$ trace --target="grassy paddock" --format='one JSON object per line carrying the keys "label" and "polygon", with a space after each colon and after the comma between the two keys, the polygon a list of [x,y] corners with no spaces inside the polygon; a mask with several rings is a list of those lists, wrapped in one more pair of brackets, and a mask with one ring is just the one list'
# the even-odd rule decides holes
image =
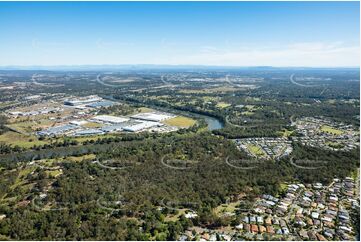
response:
{"label": "grassy paddock", "polygon": [[193,126],[196,122],[195,120],[190,118],[181,116],[177,116],[177,117],[169,119],[164,121],[165,124],[172,126],[180,127],[185,128]]}
{"label": "grassy paddock", "polygon": [[219,102],[219,104],[218,102],[216,106],[219,108],[226,108],[230,106],[231,106],[231,104],[224,102]]}
{"label": "grassy paddock", "polygon": [[56,170],[46,171],[44,172],[50,177],[56,178],[57,177],[62,174],[62,170],[58,169],[60,170]]}
{"label": "grassy paddock", "polygon": [[286,130],[288,129],[284,129],[281,131],[276,132],[281,135],[283,137],[287,137],[291,136],[294,132],[295,131]]}
{"label": "grassy paddock", "polygon": [[25,148],[29,148],[35,145],[43,145],[47,143],[46,141],[41,141],[36,138],[38,137],[32,136],[28,136],[11,131],[9,131],[1,135],[0,136],[0,142],[4,142],[6,144],[15,146],[17,145],[20,147]]}
{"label": "grassy paddock", "polygon": [[102,124],[94,122],[89,122],[81,126],[88,128],[98,128],[104,126]]}
{"label": "grassy paddock", "polygon": [[238,200],[237,202],[233,202],[228,204],[222,204],[215,208],[214,210],[217,215],[220,216],[224,213],[228,212],[231,213],[235,212],[237,207],[240,203]]}
{"label": "grassy paddock", "polygon": [[329,133],[335,135],[340,135],[344,133],[342,130],[337,129],[330,126],[324,125],[325,126],[321,126],[320,130],[323,132]]}
{"label": "grassy paddock", "polygon": [[251,153],[257,156],[264,156],[265,154],[262,149],[258,146],[254,145],[247,145],[247,147]]}

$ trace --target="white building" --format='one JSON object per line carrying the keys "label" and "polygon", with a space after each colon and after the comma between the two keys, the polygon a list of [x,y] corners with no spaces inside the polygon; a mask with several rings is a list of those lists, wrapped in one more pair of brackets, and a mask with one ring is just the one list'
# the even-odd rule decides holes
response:
{"label": "white building", "polygon": [[102,98],[96,95],[92,95],[88,96],[71,100],[66,100],[64,101],[64,105],[76,106],[78,105],[85,104],[93,102],[101,101],[102,99]]}
{"label": "white building", "polygon": [[125,122],[129,120],[128,118],[123,117],[119,117],[107,115],[98,115],[100,116],[96,116],[91,119],[97,122],[111,123],[113,124]]}
{"label": "white building", "polygon": [[157,122],[165,120],[176,117],[177,116],[170,114],[166,113],[162,113],[150,112],[148,113],[142,113],[136,114],[131,116],[131,118],[144,120]]}
{"label": "white building", "polygon": [[161,126],[164,125],[158,122],[146,122],[148,121],[144,122],[138,123],[123,127],[124,132],[125,131],[132,132],[136,132],[153,127],[157,126]]}
{"label": "white building", "polygon": [[87,129],[85,130],[80,130],[75,132],[74,135],[77,136],[82,136],[95,135],[99,135],[104,133],[101,130],[97,129]]}
{"label": "white building", "polygon": [[84,125],[88,123],[88,121],[82,120],[73,120],[75,121],[70,121],[69,123],[74,125],[78,125],[79,126]]}

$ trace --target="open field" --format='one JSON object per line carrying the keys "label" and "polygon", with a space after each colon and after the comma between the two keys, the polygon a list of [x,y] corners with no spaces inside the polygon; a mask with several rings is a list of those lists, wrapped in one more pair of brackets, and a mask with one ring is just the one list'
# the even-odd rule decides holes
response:
{"label": "open field", "polygon": [[288,137],[294,133],[294,131],[286,130],[288,129],[282,129],[284,130],[277,132],[281,135],[283,136],[281,137]]}
{"label": "open field", "polygon": [[185,128],[193,126],[196,122],[195,120],[190,118],[181,116],[177,116],[177,117],[166,120],[162,123],[164,123],[168,125],[179,127],[181,127]]}
{"label": "open field", "polygon": [[322,125],[324,126],[321,126],[320,130],[323,132],[329,133],[335,135],[340,135],[344,133],[342,130],[336,129],[332,127],[326,125]]}
{"label": "open field", "polygon": [[245,111],[241,113],[242,115],[246,116],[250,116],[254,114],[253,112],[249,111]]}
{"label": "open field", "polygon": [[98,128],[104,126],[102,124],[94,122],[89,122],[81,126],[88,128]]}
{"label": "open field", "polygon": [[14,183],[15,184],[12,184],[11,188],[12,190],[21,185],[24,183],[25,179],[27,176],[29,174],[37,168],[34,167],[28,167],[24,168],[20,170],[16,179]]}
{"label": "open field", "polygon": [[[0,136],[0,141],[13,146],[18,146],[24,148],[30,148],[34,146],[35,145],[43,145],[48,143],[51,141],[45,140],[38,140],[38,138],[37,137],[33,135],[29,136],[22,134],[17,133],[12,131],[8,131]],[[87,136],[81,137],[72,137],[68,138],[71,140],[75,140],[79,142],[83,142],[89,140],[94,140],[94,141],[100,138],[108,138],[117,136],[114,134],[104,134],[102,135]],[[62,141],[62,137],[55,139],[58,141]]]}
{"label": "open field", "polygon": [[251,153],[257,156],[264,156],[265,154],[260,147],[255,145],[249,144],[248,143],[247,147]]}
{"label": "open field", "polygon": [[11,131],[9,131],[1,135],[0,136],[0,142],[4,142],[7,144],[9,144],[15,146],[17,145],[23,148],[29,148],[35,145],[43,145],[47,143],[46,141],[42,141],[38,140],[35,136],[28,136]]}
{"label": "open field", "polygon": [[148,112],[152,112],[155,110],[150,108],[145,107],[141,107],[137,109],[139,111],[137,112],[143,113]]}
{"label": "open field", "polygon": [[219,102],[219,104],[218,102],[216,106],[220,108],[226,108],[232,105],[229,103],[223,102]]}
{"label": "open field", "polygon": [[87,155],[77,156],[72,156],[66,157],[66,160],[77,162],[79,162],[85,160],[92,160],[96,158],[96,155],[92,154],[85,154]]}
{"label": "open field", "polygon": [[220,99],[219,97],[209,96],[203,96],[202,99],[207,102],[212,101],[216,101]]}
{"label": "open field", "polygon": [[279,193],[283,193],[287,191],[288,187],[288,184],[284,182],[282,182],[281,184],[280,182],[279,189]]}
{"label": "open field", "polygon": [[246,99],[244,100],[249,101],[261,101],[261,99],[256,97],[246,97]]}
{"label": "open field", "polygon": [[329,142],[325,142],[325,144],[332,148],[334,148],[339,149],[344,147],[344,145],[340,144],[340,143],[328,141]]}
{"label": "open field", "polygon": [[32,121],[23,121],[25,122],[21,122],[13,123],[9,125],[8,126],[17,130],[19,130],[23,132],[32,132],[35,125],[36,124]]}
{"label": "open field", "polygon": [[58,169],[60,170],[56,170],[46,171],[44,172],[50,177],[56,178],[58,176],[62,174],[62,170]]}
{"label": "open field", "polygon": [[245,108],[249,111],[256,111],[256,110],[260,109],[260,107],[255,105],[245,105]]}
{"label": "open field", "polygon": [[178,221],[180,216],[184,215],[185,213],[188,209],[179,209],[177,212],[177,214],[170,214],[166,217],[165,218],[164,220],[168,222],[172,222],[171,221],[173,222]]}
{"label": "open field", "polygon": [[240,204],[239,200],[238,202],[234,202],[226,204],[222,204],[217,207],[214,209],[216,214],[219,216],[223,215],[221,214],[228,212],[226,213],[231,213],[235,212],[237,205],[238,205]]}
{"label": "open field", "polygon": [[16,122],[9,125],[11,127],[18,130],[25,132],[33,132],[37,130],[38,129],[44,129],[49,127],[55,124],[57,122],[45,119],[41,119],[41,120],[34,121],[30,121]]}

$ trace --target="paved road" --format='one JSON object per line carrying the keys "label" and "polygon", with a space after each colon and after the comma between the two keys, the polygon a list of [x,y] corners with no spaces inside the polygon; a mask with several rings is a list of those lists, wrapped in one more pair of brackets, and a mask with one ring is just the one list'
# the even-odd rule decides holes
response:
{"label": "paved road", "polygon": [[303,87],[317,87],[321,85],[311,85],[301,84],[297,82],[296,82],[294,78],[295,74],[293,74],[290,76],[290,80],[293,84]]}
{"label": "paved road", "polygon": [[33,74],[31,80],[34,85],[36,85],[46,87],[61,87],[65,85],[63,84],[59,84],[45,83],[41,83],[37,82],[36,78],[37,74]]}
{"label": "paved road", "polygon": [[[176,87],[176,85],[172,84],[171,84],[168,82],[164,81],[163,76],[161,76],[162,82],[166,84],[161,86],[149,87],[136,89],[128,90],[130,92],[134,92],[146,90],[153,89],[158,89],[165,88]],[[109,87],[122,88],[122,86],[106,83],[103,82],[100,77],[101,76],[100,73],[97,77],[96,81],[100,84]]]}
{"label": "paved road", "polygon": [[[290,207],[286,217],[285,220],[287,224],[288,225],[289,225],[290,219],[293,213],[290,211],[292,211],[299,206],[295,203],[295,201],[299,201],[298,200],[301,195],[303,191],[303,187],[302,189],[301,187],[297,194]],[[298,234],[297,232],[293,231],[292,231],[294,236],[298,237],[297,238],[297,240],[301,240],[301,239]]]}

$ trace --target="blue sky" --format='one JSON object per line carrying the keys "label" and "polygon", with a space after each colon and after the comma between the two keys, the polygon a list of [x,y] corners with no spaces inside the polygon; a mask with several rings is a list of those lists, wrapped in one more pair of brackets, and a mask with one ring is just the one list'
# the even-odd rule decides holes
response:
{"label": "blue sky", "polygon": [[284,66],[358,66],[360,57],[359,2],[86,2],[0,2],[0,65],[63,65],[102,64],[189,64],[212,65],[253,66],[261,65]]}

